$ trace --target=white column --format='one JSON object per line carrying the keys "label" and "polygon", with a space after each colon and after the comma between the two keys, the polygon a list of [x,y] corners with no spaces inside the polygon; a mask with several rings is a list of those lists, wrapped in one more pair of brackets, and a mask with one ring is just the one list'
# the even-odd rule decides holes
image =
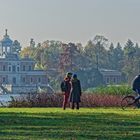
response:
{"label": "white column", "polygon": [[5,52],[7,55],[7,45],[5,48]]}
{"label": "white column", "polygon": [[3,44],[2,46],[2,56],[3,54]]}

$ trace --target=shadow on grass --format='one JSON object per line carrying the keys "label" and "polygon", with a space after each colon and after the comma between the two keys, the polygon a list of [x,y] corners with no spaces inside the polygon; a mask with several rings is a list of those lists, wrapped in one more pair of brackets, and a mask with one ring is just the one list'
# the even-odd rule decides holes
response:
{"label": "shadow on grass", "polygon": [[33,139],[42,140],[42,139],[46,140],[51,139],[58,140],[56,139],[67,140],[71,140],[84,139],[82,140],[95,139],[135,139],[140,137],[140,116],[136,116],[132,118],[131,116],[125,115],[121,115],[110,113],[91,113],[87,114],[83,113],[32,113],[9,113],[11,112],[3,113],[4,112],[0,113],[0,139]]}

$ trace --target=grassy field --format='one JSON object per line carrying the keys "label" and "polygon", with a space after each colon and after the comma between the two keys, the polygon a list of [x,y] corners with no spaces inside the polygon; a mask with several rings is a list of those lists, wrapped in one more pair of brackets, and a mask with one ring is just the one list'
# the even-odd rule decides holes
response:
{"label": "grassy field", "polygon": [[70,110],[70,109],[63,111],[62,109],[54,108],[0,108],[0,140],[17,140],[15,139],[24,140],[95,140],[93,139],[100,140],[116,140],[125,139],[129,140],[136,139],[140,139],[140,110],[130,110],[124,111],[118,108],[90,108],[92,109],[83,108],[79,111],[75,110]]}

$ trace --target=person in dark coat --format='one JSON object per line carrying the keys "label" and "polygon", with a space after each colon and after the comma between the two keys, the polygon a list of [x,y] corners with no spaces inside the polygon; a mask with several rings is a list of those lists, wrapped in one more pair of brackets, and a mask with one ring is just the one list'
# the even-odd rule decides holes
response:
{"label": "person in dark coat", "polygon": [[61,84],[61,90],[63,94],[63,106],[62,106],[65,111],[66,107],[69,97],[71,90],[72,87],[71,82],[72,73],[67,73],[65,78],[64,79]]}
{"label": "person in dark coat", "polygon": [[[137,95],[136,100],[139,100],[140,98],[140,75],[138,75],[133,79],[132,84],[132,88],[135,92],[136,93],[138,94],[138,97]],[[140,107],[140,103],[138,102],[137,101],[136,105],[139,109]]]}
{"label": "person in dark coat", "polygon": [[80,98],[81,96],[81,88],[80,79],[79,81],[76,74],[74,74],[71,82],[72,84],[72,88],[71,92],[70,97],[71,108],[74,109],[75,107],[75,103],[76,105],[76,109],[79,109],[79,102],[81,102]]}
{"label": "person in dark coat", "polygon": [[137,93],[140,95],[140,75],[138,75],[133,79],[132,84],[132,89]]}

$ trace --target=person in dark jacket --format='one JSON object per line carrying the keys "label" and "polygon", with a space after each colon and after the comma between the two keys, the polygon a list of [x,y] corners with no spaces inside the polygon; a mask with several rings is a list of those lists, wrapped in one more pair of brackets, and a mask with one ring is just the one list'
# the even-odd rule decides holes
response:
{"label": "person in dark jacket", "polygon": [[[139,96],[136,97],[136,101],[138,99],[140,99],[140,75],[138,75],[133,79],[132,84],[132,88]],[[139,108],[140,108],[140,106],[139,102],[135,105]]]}
{"label": "person in dark jacket", "polygon": [[74,109],[75,107],[75,103],[76,105],[76,109],[79,109],[79,102],[81,102],[80,98],[81,96],[81,88],[80,79],[79,81],[76,74],[74,74],[71,82],[72,84],[72,88],[71,92],[70,97],[71,108]]}
{"label": "person in dark jacket", "polygon": [[71,90],[72,87],[71,82],[72,73],[67,73],[65,78],[64,79],[61,84],[61,90],[63,94],[63,106],[62,106],[65,111],[66,107],[69,97]]}
{"label": "person in dark jacket", "polygon": [[138,75],[133,79],[132,84],[132,89],[137,93],[140,95],[140,75]]}

